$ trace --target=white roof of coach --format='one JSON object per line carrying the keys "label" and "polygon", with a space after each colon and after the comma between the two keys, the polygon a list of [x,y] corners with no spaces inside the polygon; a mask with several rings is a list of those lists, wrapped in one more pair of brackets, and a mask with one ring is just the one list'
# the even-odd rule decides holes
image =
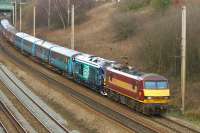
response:
{"label": "white roof of coach", "polygon": [[25,33],[21,32],[17,33],[16,36],[17,36],[24,39],[25,40],[26,40],[33,43],[35,42],[42,41],[42,40],[37,38]]}
{"label": "white roof of coach", "polygon": [[78,53],[80,52],[76,51],[60,46],[55,47],[51,48],[51,51],[61,54],[68,57],[72,57],[73,55],[80,54]]}
{"label": "white roof of coach", "polygon": [[50,48],[58,46],[58,45],[51,43],[43,40],[35,43],[37,44],[35,45],[40,45],[38,46],[42,47],[46,49],[50,49]]}
{"label": "white roof of coach", "polygon": [[33,43],[40,41],[43,41],[40,39],[32,36],[28,36],[23,39]]}
{"label": "white roof of coach", "polygon": [[8,20],[4,19],[2,21],[1,19],[1,24],[3,27],[3,28],[8,30],[9,31],[16,33],[16,31],[15,27],[14,27],[10,24]]}
{"label": "white roof of coach", "polygon": [[30,35],[22,32],[18,32],[17,34],[16,32],[16,36],[21,37],[19,38],[24,38],[30,36]]}
{"label": "white roof of coach", "polygon": [[2,20],[1,21],[1,25],[5,28],[7,28],[10,24],[8,20],[4,19]]}

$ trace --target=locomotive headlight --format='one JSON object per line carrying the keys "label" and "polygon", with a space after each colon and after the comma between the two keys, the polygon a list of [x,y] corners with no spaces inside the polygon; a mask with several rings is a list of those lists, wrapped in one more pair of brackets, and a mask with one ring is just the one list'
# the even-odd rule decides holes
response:
{"label": "locomotive headlight", "polygon": [[168,99],[170,98],[166,96],[165,98],[164,96],[164,99]]}
{"label": "locomotive headlight", "polygon": [[148,100],[149,98],[149,100],[153,98],[151,97],[147,97]]}

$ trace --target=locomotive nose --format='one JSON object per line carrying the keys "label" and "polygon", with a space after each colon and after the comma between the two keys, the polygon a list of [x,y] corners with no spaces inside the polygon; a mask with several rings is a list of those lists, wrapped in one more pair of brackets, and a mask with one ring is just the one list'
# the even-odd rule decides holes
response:
{"label": "locomotive nose", "polygon": [[170,96],[170,92],[169,89],[164,89],[160,90],[154,89],[152,90],[144,89],[144,96],[147,97],[169,97]]}

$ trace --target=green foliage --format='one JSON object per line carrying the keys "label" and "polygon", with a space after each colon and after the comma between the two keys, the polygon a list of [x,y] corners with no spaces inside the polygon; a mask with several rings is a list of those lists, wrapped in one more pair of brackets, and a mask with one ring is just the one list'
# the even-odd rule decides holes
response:
{"label": "green foliage", "polygon": [[151,5],[156,9],[160,9],[158,10],[163,9],[164,9],[168,8],[171,4],[171,0],[151,0]]}
{"label": "green foliage", "polygon": [[150,3],[150,0],[123,0],[120,5],[119,5],[121,10],[123,11],[127,11],[136,10],[146,6]]}

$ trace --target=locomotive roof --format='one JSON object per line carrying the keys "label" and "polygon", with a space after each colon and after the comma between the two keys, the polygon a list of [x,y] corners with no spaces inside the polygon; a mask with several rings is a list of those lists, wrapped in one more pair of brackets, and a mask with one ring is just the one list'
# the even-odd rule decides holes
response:
{"label": "locomotive roof", "polygon": [[84,62],[91,65],[95,65],[99,67],[104,67],[105,65],[113,63],[114,61],[107,60],[99,57],[87,54],[82,54],[78,55],[74,58],[80,61]]}
{"label": "locomotive roof", "polygon": [[124,76],[138,80],[167,80],[166,78],[160,75],[152,73],[145,73],[137,71],[134,71],[134,70],[131,72],[123,71],[114,69],[114,68],[109,67],[109,68],[106,69],[112,72],[117,73]]}
{"label": "locomotive roof", "polygon": [[17,36],[24,39],[25,40],[26,40],[33,43],[40,42],[44,41],[40,39],[32,36],[28,34],[21,32],[17,33],[16,36]]}
{"label": "locomotive roof", "polygon": [[147,74],[142,75],[143,80],[168,80],[166,78],[160,75],[152,73],[145,73]]}
{"label": "locomotive roof", "polygon": [[106,69],[110,71],[124,76],[138,80],[142,80],[142,78],[140,76],[132,75],[122,71],[114,69],[115,68],[110,67]]}
{"label": "locomotive roof", "polygon": [[51,48],[51,51],[55,52],[68,57],[72,57],[73,55],[80,54],[78,53],[80,52],[76,51],[60,46],[55,47]]}

